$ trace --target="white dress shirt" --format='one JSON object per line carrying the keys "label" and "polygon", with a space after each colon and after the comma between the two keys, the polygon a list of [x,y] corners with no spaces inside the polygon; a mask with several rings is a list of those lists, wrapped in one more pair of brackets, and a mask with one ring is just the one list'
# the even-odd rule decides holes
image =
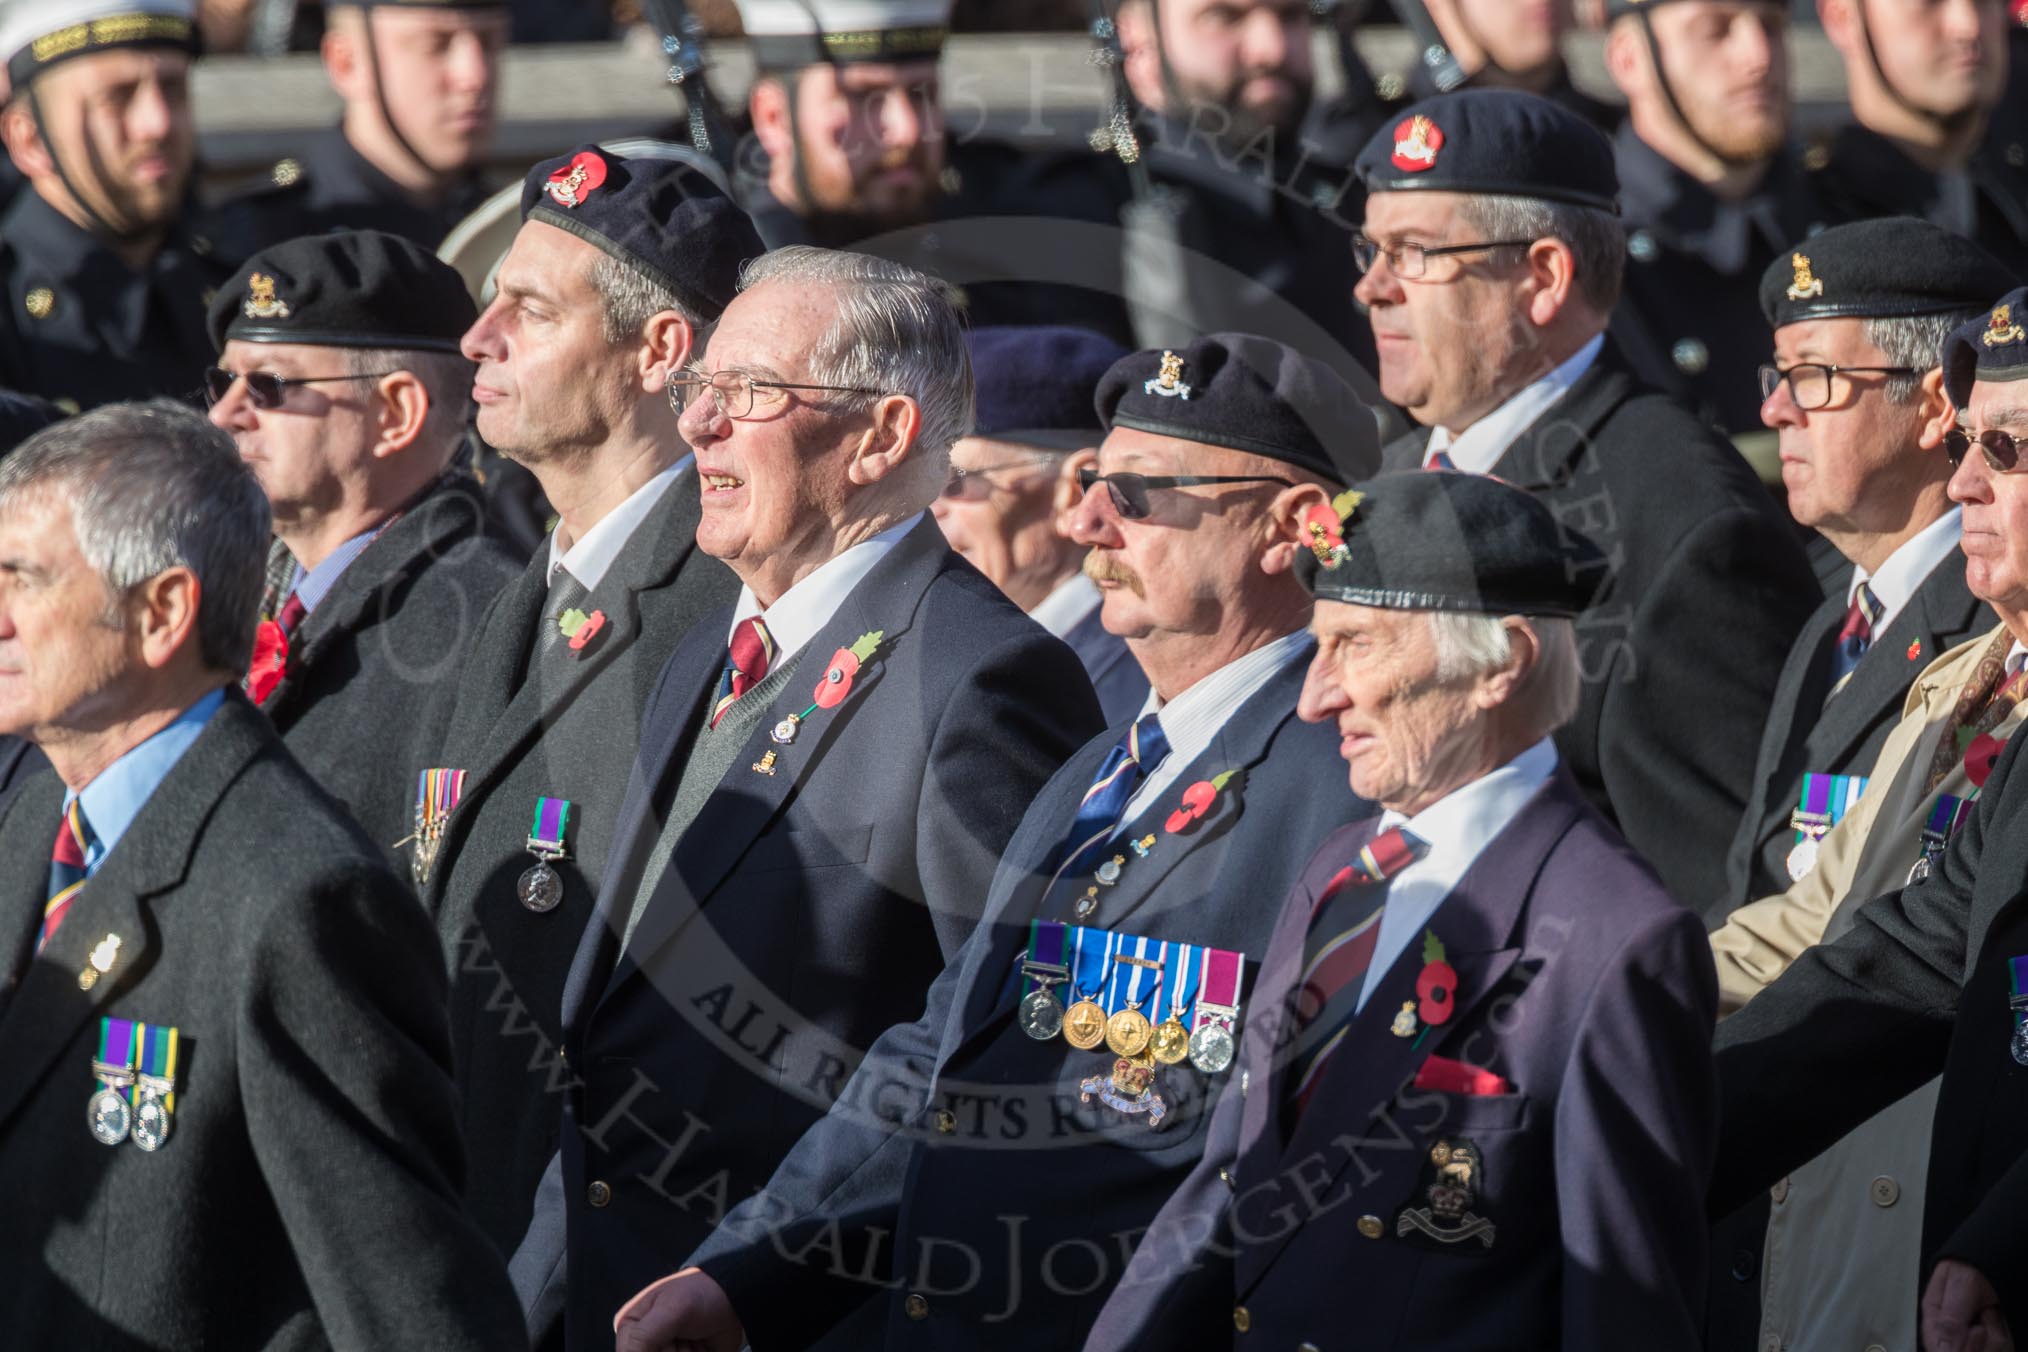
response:
{"label": "white dress shirt", "polygon": [[1491,773],[1456,790],[1409,818],[1391,810],[1382,814],[1380,830],[1400,826],[1428,845],[1428,853],[1391,878],[1374,951],[1359,998],[1360,1010],[1400,955],[1425,934],[1442,904],[1488,844],[1504,830],[1556,769],[1559,760],[1553,743],[1547,737]]}
{"label": "white dress shirt", "polygon": [[1308,630],[1297,630],[1256,649],[1199,680],[1166,703],[1151,689],[1140,716],[1157,711],[1170,752],[1136,789],[1122,814],[1121,824],[1128,823],[1160,796],[1211,743],[1234,712],[1285,666],[1302,655],[1309,642]]}
{"label": "white dress shirt", "polygon": [[924,516],[919,513],[868,540],[847,549],[792,586],[772,606],[762,609],[752,589],[742,586],[727,639],[729,647],[732,632],[747,618],[759,615],[775,645],[774,666],[799,652],[828,624],[851,591]]}
{"label": "white dress shirt", "polygon": [[648,480],[586,531],[567,550],[561,548],[555,531],[550,534],[548,576],[551,581],[560,564],[588,591],[596,589],[617,556],[659,502],[679,474],[689,467],[693,458],[688,456]]}
{"label": "white dress shirt", "polygon": [[1883,611],[1873,627],[1875,638],[1884,633],[1895,617],[1949,552],[1960,542],[1962,509],[1954,504],[1942,517],[1900,545],[1875,573],[1869,574],[1855,566],[1854,575],[1848,586],[1848,608],[1862,582],[1869,586]]}
{"label": "white dress shirt", "polygon": [[1561,398],[1591,366],[1602,349],[1604,334],[1596,335],[1569,358],[1459,433],[1438,425],[1432,429],[1425,453],[1425,463],[1441,451],[1448,454],[1455,469],[1484,474],[1490,472],[1512,443]]}
{"label": "white dress shirt", "polygon": [[1102,603],[1102,594],[1094,583],[1080,571],[1051,591],[1030,613],[1030,618],[1054,636],[1062,639]]}

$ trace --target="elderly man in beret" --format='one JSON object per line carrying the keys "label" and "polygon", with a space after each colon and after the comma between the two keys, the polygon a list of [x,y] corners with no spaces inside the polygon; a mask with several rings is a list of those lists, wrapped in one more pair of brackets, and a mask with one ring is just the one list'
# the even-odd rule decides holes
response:
{"label": "elderly man in beret", "polygon": [[1427,429],[1388,447],[1389,466],[1435,465],[1494,475],[1537,495],[1564,524],[1592,536],[1606,560],[1591,577],[1595,602],[1577,626],[1584,698],[1556,739],[1570,773],[1682,900],[1700,903],[1722,889],[1727,849],[1737,831],[1771,694],[1794,637],[1823,593],[1788,525],[1732,446],[1674,402],[1638,382],[1605,330],[1619,293],[1627,242],[1613,209],[1616,182],[1608,143],[1577,116],[1532,94],[1470,89],[1420,105],[1366,146],[1357,163],[1369,187],[1357,298],[1370,308],[1382,391]]}
{"label": "elderly man in beret", "polygon": [[558,1074],[563,985],[609,846],[656,673],[695,620],[737,593],[736,578],[695,547],[699,486],[669,393],[736,289],[739,266],[763,250],[744,213],[700,173],[678,162],[621,157],[589,146],[534,166],[523,184],[522,224],[498,272],[496,297],[463,337],[463,352],[476,362],[477,429],[488,443],[531,471],[558,517],[547,541],[467,637],[461,669],[439,685],[441,741],[390,767],[411,797],[412,869],[454,966],[452,1009],[474,1209],[492,1238],[510,1252],[524,1233],[537,1180],[555,1149],[563,1080]]}
{"label": "elderly man in beret", "polygon": [[9,1348],[421,1348],[484,1352],[520,1345],[521,1324],[500,1258],[462,1209],[443,967],[429,926],[370,839],[318,787],[237,688],[252,646],[271,511],[229,437],[191,409],[165,402],[104,407],[39,432],[0,462],[0,732],[33,740],[51,761],[0,804],[0,1184],[9,1199],[0,1316]]}
{"label": "elderly man in beret", "polygon": [[2028,648],[2028,480],[2019,452],[2028,435],[2028,290],[2016,290],[1950,336],[1943,357],[1945,391],[1960,416],[1944,447],[1957,468],[1949,489],[1962,508],[1967,584],[1991,605],[2005,629],[1986,647],[1952,707],[1926,733],[1934,750],[1912,753],[1952,776],[1951,759],[1979,753],[1963,770],[1966,785],[1983,779],[1969,806],[1932,798],[1920,863],[1907,866],[1906,883],[1853,909],[1841,931],[1801,953],[1771,984],[1719,1027],[1717,1058],[1724,1125],[1712,1193],[1714,1212],[1728,1211],[1940,1074],[1922,1209],[1920,1329],[1924,1347],[1936,1352],[2007,1346],[2028,1326],[2028,1268],[2018,1216],[2028,1199],[2021,1160],[2027,1151],[2028,1025],[2019,995],[2028,985],[2028,921],[2024,921],[2021,880],[2028,872],[2028,774],[2019,769],[2020,742],[1991,745],[2024,688],[2019,671]]}
{"label": "elderly man in beret", "polygon": [[441,731],[424,721],[433,687],[450,672],[492,600],[517,573],[520,560],[486,534],[478,485],[456,461],[464,443],[473,366],[456,349],[475,312],[458,274],[418,244],[378,231],[309,236],[258,253],[213,300],[210,328],[221,355],[205,376],[211,421],[230,432],[269,500],[275,536],[293,561],[257,643],[247,689],[301,762],[391,856],[408,829],[409,803],[386,767],[406,763],[418,745]]}
{"label": "elderly man in beret", "polygon": [[1087,1344],[1092,1349],[1331,1347],[1696,1348],[1702,1308],[1702,1205],[1715,1124],[1709,1052],[1715,992],[1704,933],[1570,779],[1551,735],[1580,704],[1574,616],[1588,601],[1598,549],[1524,492],[1479,475],[1406,473],[1373,480],[1301,576],[1318,598],[1301,717],[1335,730],[1353,789],[1386,809],[1325,839],[1283,904],[1259,972],[1237,1066],[1247,1090],[1219,1102],[1201,1160],[1153,1223]]}
{"label": "elderly man in beret", "polygon": [[1108,725],[1134,714],[1147,696],[1148,682],[1121,639],[1105,631],[1100,616],[1101,594],[1081,568],[1087,552],[1057,526],[1081,496],[1071,454],[1097,445],[1104,434],[1091,405],[1098,382],[1125,351],[1107,338],[1076,328],[988,326],[971,330],[967,339],[977,386],[977,411],[973,431],[952,447],[952,476],[932,510],[949,543],[1035,620],[1070,646],[1085,667]]}
{"label": "elderly man in beret", "polygon": [[[1314,530],[1347,480],[1365,477],[1377,461],[1377,424],[1346,384],[1320,363],[1261,337],[1218,333],[1178,351],[1143,351],[1118,361],[1098,387],[1098,409],[1108,428],[1073,526],[1102,592],[1105,625],[1124,637],[1154,686],[1141,710],[1080,750],[1030,805],[986,900],[987,919],[932,987],[926,1012],[883,1033],[834,1109],[798,1143],[761,1196],[735,1213],[677,1275],[647,1290],[621,1315],[622,1348],[777,1346],[1055,1348],[1078,1345],[1141,1230],[1200,1155],[1211,1104],[1232,1094],[1231,1035],[1255,1006],[1244,988],[1274,919],[1260,897],[1288,888],[1311,841],[1370,811],[1329,768],[1335,733],[1296,721],[1310,600],[1294,576],[1295,559],[1328,547]],[[810,1248],[825,1233],[838,1235],[837,1263]]]}

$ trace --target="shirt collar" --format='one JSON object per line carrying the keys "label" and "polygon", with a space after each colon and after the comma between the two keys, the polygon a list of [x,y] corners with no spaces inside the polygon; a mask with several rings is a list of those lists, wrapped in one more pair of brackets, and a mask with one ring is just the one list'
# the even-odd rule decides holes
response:
{"label": "shirt collar", "polygon": [[1094,583],[1080,571],[1059,585],[1030,611],[1030,618],[1056,637],[1063,638],[1101,603],[1103,597]]}
{"label": "shirt collar", "polygon": [[792,587],[764,610],[749,587],[743,585],[734,613],[732,629],[751,616],[760,615],[776,647],[776,664],[802,650],[832,618],[848,595],[903,537],[924,519],[920,512],[830,559]]}
{"label": "shirt collar", "polygon": [[95,872],[103,858],[113,850],[158,786],[198,737],[225,701],[222,687],[200,698],[172,722],[115,760],[80,791],[66,793],[64,803],[66,813],[72,800],[79,800],[93,843],[86,856],[87,873]]}
{"label": "shirt collar", "polygon": [[298,564],[291,593],[304,604],[306,612],[313,611],[330,592],[344,572],[374,540],[382,527],[374,526],[356,535],[339,546],[316,566],[306,571]]}
{"label": "shirt collar", "polygon": [[1855,567],[1847,592],[1848,606],[1862,583],[1868,585],[1882,608],[1882,614],[1874,626],[1876,634],[1882,632],[1944,558],[1960,543],[1961,508],[1954,504],[1946,513],[1896,548],[1876,572],[1869,574]]}
{"label": "shirt collar", "polygon": [[596,590],[613,562],[680,473],[689,467],[694,457],[688,456],[651,478],[590,527],[567,550],[561,548],[555,532],[550,535],[547,577],[551,578],[560,564],[588,591]]}
{"label": "shirt collar", "polygon": [[1459,434],[1441,426],[1432,429],[1426,454],[1447,453],[1456,469],[1489,474],[1510,445],[1553,405],[1589,370],[1603,348],[1604,333],[1595,335],[1563,362],[1513,395],[1492,412],[1477,420]]}
{"label": "shirt collar", "polygon": [[1198,680],[1166,703],[1151,687],[1140,716],[1159,712],[1162,729],[1169,743],[1171,764],[1186,765],[1208,747],[1226,718],[1288,662],[1302,652],[1310,640],[1306,629],[1298,629],[1255,649]]}

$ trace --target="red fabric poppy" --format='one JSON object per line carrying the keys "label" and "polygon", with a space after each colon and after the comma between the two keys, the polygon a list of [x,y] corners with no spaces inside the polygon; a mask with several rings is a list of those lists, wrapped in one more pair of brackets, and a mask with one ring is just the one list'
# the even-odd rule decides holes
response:
{"label": "red fabric poppy", "polygon": [[1217,790],[1210,780],[1195,782],[1185,790],[1181,798],[1181,806],[1166,819],[1165,830],[1172,834],[1184,831],[1207,812],[1216,798]]}
{"label": "red fabric poppy", "polygon": [[602,611],[596,609],[582,622],[569,641],[569,648],[573,651],[583,651],[596,635],[604,630],[607,621]]}
{"label": "red fabric poppy", "polygon": [[1338,514],[1329,504],[1315,504],[1305,513],[1303,519],[1303,541],[1314,549],[1320,549],[1326,553],[1343,546],[1342,523]]}
{"label": "red fabric poppy", "polygon": [[1418,1013],[1424,1024],[1439,1025],[1448,1021],[1454,1010],[1457,981],[1455,970],[1446,962],[1439,961],[1426,964],[1417,981],[1416,991],[1420,1001]]}
{"label": "red fabric poppy", "polygon": [[289,653],[288,639],[281,626],[275,620],[262,620],[258,625],[246,685],[247,694],[257,705],[264,703],[268,696],[280,682],[286,670]]}
{"label": "red fabric poppy", "polygon": [[1967,749],[1964,759],[1964,766],[1968,778],[1974,786],[1983,787],[1991,773],[1995,763],[2005,749],[2006,742],[1989,734],[1982,734],[1973,740]]}
{"label": "red fabric poppy", "polygon": [[840,648],[835,653],[818,683],[813,696],[814,703],[820,708],[829,709],[839,705],[849,694],[855,677],[860,667],[860,661],[849,649]]}

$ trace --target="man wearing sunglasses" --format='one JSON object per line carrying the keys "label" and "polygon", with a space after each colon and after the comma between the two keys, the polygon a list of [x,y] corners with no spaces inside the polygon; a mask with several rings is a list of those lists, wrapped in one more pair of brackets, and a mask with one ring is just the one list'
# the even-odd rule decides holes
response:
{"label": "man wearing sunglasses", "polygon": [[1585,690],[1579,713],[1557,735],[1568,768],[1682,901],[1719,895],[1772,691],[1793,638],[1823,594],[1789,526],[1735,450],[1706,424],[1637,379],[1605,328],[1618,300],[1627,236],[1614,211],[1616,180],[1609,143],[1573,113],[1527,93],[1467,89],[1418,106],[1367,145],[1357,163],[1369,189],[1357,298],[1370,309],[1382,392],[1428,429],[1388,447],[1389,466],[1435,465],[1494,475],[1537,494],[1606,552],[1597,602],[1578,622]]}
{"label": "man wearing sunglasses", "polygon": [[967,338],[977,386],[977,411],[973,432],[952,447],[952,477],[931,509],[950,544],[1043,627],[1066,642],[1083,662],[1108,725],[1136,712],[1147,694],[1148,682],[1122,640],[1106,631],[1099,617],[1101,594],[1081,569],[1085,551],[1058,529],[1058,519],[1084,495],[1068,462],[1071,453],[1097,444],[1104,434],[1092,409],[1092,395],[1101,377],[1125,352],[1107,338],[1076,328],[990,326],[972,329]]}
{"label": "man wearing sunglasses", "polygon": [[[1118,1049],[1066,1036],[1079,1001],[1139,1002],[1156,1023],[1204,1020],[1208,1048],[1251,1007],[1233,982],[1258,964],[1283,896],[1315,841],[1371,811],[1337,771],[1337,729],[1300,723],[1296,711],[1308,657],[1310,597],[1295,576],[1297,555],[1332,555],[1333,500],[1378,464],[1378,423],[1345,382],[1322,363],[1264,337],[1215,333],[1177,351],[1143,351],[1119,360],[1098,385],[1097,410],[1108,429],[1072,522],[1109,631],[1124,637],[1153,686],[1139,711],[1081,749],[1030,805],[986,897],[986,920],[931,988],[927,1009],[883,1033],[833,1109],[800,1141],[759,1198],[738,1210],[675,1276],[642,1293],[622,1315],[622,1348],[775,1346],[1077,1348],[1145,1226],[1202,1154],[1211,1105],[1246,1087],[1216,1055],[1188,1063],[1180,1046],[1143,1066],[1160,1110],[1150,1122],[1150,1099],[1099,1095]],[[1035,926],[1060,924],[1083,936],[1054,986]],[[1198,972],[1207,946],[1232,961],[1207,985]],[[834,1233],[844,1263],[817,1257],[811,1240]],[[1160,970],[1160,998],[1133,984]],[[1108,967],[1095,957],[1109,945],[1128,956]],[[882,1100],[907,1106],[882,1118]]]}
{"label": "man wearing sunglasses", "polygon": [[477,630],[477,618],[516,571],[517,559],[486,535],[477,484],[454,462],[462,446],[472,367],[456,347],[475,310],[456,273],[419,245],[375,231],[314,235],[257,253],[213,300],[209,322],[221,355],[205,379],[212,423],[230,432],[269,499],[276,537],[294,563],[265,627],[248,688],[298,758],[392,856],[406,831],[409,805],[388,773],[434,731],[424,721],[428,697]]}
{"label": "man wearing sunglasses", "polygon": [[[1762,992],[1720,1025],[1717,1041],[1722,1130],[1712,1192],[1713,1211],[1728,1211],[1940,1074],[1920,1224],[1921,1334],[1925,1349],[2011,1346],[2028,1327],[2019,1217],[2028,1202],[2028,1105],[2023,1096],[2028,1050],[2028,913],[2021,884],[2028,871],[2028,784],[2018,736],[1984,753],[1983,784],[1955,827],[1942,823],[1936,852],[1905,883],[1850,911],[1842,932],[1803,952]],[[1991,647],[1985,706],[2019,699],[2028,647],[2028,480],[2020,449],[2028,434],[2028,290],[2015,289],[1950,336],[1943,351],[1944,390],[1960,416],[1943,449],[1956,466],[1949,493],[1961,507],[1967,585],[1999,616],[2006,634]],[[1962,705],[1937,726],[1939,760],[1957,751],[1957,731],[1982,710]]]}
{"label": "man wearing sunglasses", "polygon": [[558,516],[548,539],[467,637],[460,668],[440,682],[432,721],[442,740],[387,768],[411,799],[409,864],[453,964],[452,1011],[472,1208],[490,1238],[510,1252],[525,1230],[536,1185],[555,1147],[563,1084],[559,1011],[572,953],[588,916],[641,730],[643,705],[657,669],[694,621],[735,591],[726,570],[696,549],[697,479],[670,405],[670,386],[733,294],[740,264],[762,250],[745,214],[705,178],[680,163],[618,157],[589,146],[535,165],[524,182],[521,226],[498,274],[498,295],[463,337],[463,352],[476,361],[477,431],[497,450],[530,470]]}

